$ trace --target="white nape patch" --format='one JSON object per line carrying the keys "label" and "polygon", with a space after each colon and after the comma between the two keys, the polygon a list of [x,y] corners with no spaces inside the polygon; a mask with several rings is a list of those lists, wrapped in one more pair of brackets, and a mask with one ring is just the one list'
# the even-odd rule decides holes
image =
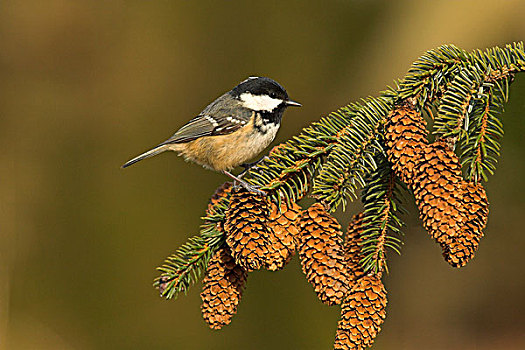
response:
{"label": "white nape patch", "polygon": [[239,85],[246,82],[250,80],[260,78],[257,76],[249,76],[249,77],[242,81]]}
{"label": "white nape patch", "polygon": [[273,98],[267,95],[254,95],[248,92],[246,92],[242,94],[241,93],[240,98],[244,107],[257,111],[263,111],[270,112],[274,110],[279,104],[283,103],[283,100],[279,99]]}

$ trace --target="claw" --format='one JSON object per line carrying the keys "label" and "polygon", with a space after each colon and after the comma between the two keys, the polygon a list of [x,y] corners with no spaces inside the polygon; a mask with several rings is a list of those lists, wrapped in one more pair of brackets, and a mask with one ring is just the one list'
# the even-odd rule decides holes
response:
{"label": "claw", "polygon": [[247,190],[247,191],[255,193],[262,196],[266,196],[266,193],[258,188],[258,186],[252,185],[243,180],[239,177],[236,176],[232,174],[227,171],[223,171],[224,174],[230,177],[234,180],[234,187],[241,186]]}
{"label": "claw", "polygon": [[255,193],[261,196],[266,196],[266,192],[263,191],[258,188],[258,186],[256,186],[246,183],[248,182],[241,181],[243,182],[237,182],[233,185],[236,186],[241,186],[248,191],[251,192]]}

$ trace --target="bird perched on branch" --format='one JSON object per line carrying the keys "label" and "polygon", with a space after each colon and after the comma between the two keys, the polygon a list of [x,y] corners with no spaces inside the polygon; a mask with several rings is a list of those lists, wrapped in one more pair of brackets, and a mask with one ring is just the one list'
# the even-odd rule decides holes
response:
{"label": "bird perched on branch", "polygon": [[223,172],[251,192],[263,193],[229,171],[255,157],[273,141],[280,126],[283,114],[286,108],[290,106],[301,106],[301,104],[289,99],[287,92],[280,84],[270,78],[262,77],[250,77],[219,97],[205,108],[201,113],[179,129],[172,137],[150,150],[130,160],[122,166],[124,168],[144,159],[154,156],[165,151],[176,151],[188,161],[194,162],[214,171]]}

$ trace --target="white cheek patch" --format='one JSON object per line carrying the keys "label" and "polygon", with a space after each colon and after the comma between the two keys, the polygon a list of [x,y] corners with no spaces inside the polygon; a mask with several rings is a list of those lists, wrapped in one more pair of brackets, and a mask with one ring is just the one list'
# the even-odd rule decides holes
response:
{"label": "white cheek patch", "polygon": [[275,108],[283,102],[283,100],[270,97],[266,95],[253,95],[247,92],[240,95],[240,98],[242,102],[244,107],[254,110],[259,111],[265,111],[269,112],[274,110]]}

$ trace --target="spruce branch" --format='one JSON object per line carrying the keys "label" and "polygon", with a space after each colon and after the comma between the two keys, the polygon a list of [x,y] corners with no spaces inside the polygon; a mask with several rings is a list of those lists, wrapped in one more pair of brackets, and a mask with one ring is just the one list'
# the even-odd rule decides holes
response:
{"label": "spruce branch", "polygon": [[416,98],[419,106],[423,108],[430,105],[442,95],[449,83],[460,70],[465,67],[469,56],[467,52],[453,45],[443,45],[436,49],[430,50],[414,62],[404,78],[401,82],[398,91],[398,98],[402,100],[409,98]]}
{"label": "spruce branch", "polygon": [[322,201],[333,211],[341,204],[345,207],[347,200],[357,199],[357,189],[365,185],[365,176],[377,167],[374,160],[375,155],[383,151],[378,141],[378,131],[385,116],[391,108],[392,99],[382,96],[378,98],[370,98],[364,101],[362,106],[347,126],[341,130],[338,143],[330,153],[314,181],[313,196]]}
{"label": "spruce branch", "polygon": [[471,100],[473,99],[474,95],[480,88],[483,80],[483,76],[478,69],[462,69],[454,78],[444,95],[440,103],[434,125],[435,133],[443,138],[448,138],[461,139],[466,138],[466,134],[469,126],[469,113],[472,108]]}
{"label": "spruce branch", "polygon": [[231,183],[225,183],[219,187],[211,201],[207,210],[201,226],[200,235],[191,237],[173,254],[167,257],[163,265],[157,268],[162,274],[154,280],[154,287],[159,289],[160,295],[168,299],[175,298],[182,292],[186,294],[191,285],[198,281],[203,271],[205,271],[211,258],[215,253],[224,243],[225,239],[222,227],[224,219],[225,213],[229,205],[229,200],[231,188]]}
{"label": "spruce branch", "polygon": [[363,188],[362,199],[364,206],[364,217],[360,234],[360,242],[362,259],[360,263],[365,273],[372,273],[376,274],[384,271],[388,272],[386,260],[386,252],[387,248],[399,254],[402,243],[400,239],[402,235],[401,229],[404,225],[399,215],[407,212],[402,205],[402,197],[401,192],[404,188],[403,184],[397,177],[392,169],[392,164],[389,163],[383,155],[378,155],[376,161],[378,165],[376,171],[370,174],[367,180],[367,185]]}
{"label": "spruce branch", "polygon": [[499,140],[503,135],[503,126],[499,117],[503,111],[504,105],[508,98],[508,88],[504,89],[498,87],[501,83],[508,87],[508,78],[502,78],[505,81],[492,83],[487,81],[482,85],[473,105],[466,137],[461,139],[460,147],[461,151],[460,158],[466,174],[466,178],[477,183],[481,179],[488,181],[487,171],[492,176],[496,168],[497,159],[500,154],[500,144]]}
{"label": "spruce branch", "polygon": [[440,103],[434,126],[434,132],[438,137],[446,139],[453,139],[458,148],[466,178],[475,182],[488,180],[487,173],[492,175],[495,170],[500,148],[499,140],[503,135],[503,128],[499,117],[508,98],[509,86],[513,79],[515,73],[525,71],[525,57],[523,43],[516,43],[502,48],[495,47],[485,51],[477,50],[465,57],[465,65],[450,83]]}
{"label": "spruce branch", "polygon": [[274,148],[266,159],[250,170],[248,181],[264,190],[270,190],[269,195],[275,203],[280,203],[284,198],[288,204],[299,201],[310,189],[312,178],[321,164],[323,156],[327,155],[338,142],[345,128],[351,121],[361,107],[357,104],[352,104],[341,108],[304,129],[302,133],[288,141]]}
{"label": "spruce branch", "polygon": [[[387,248],[398,251],[401,244],[399,236],[402,223],[398,216],[403,212],[399,199],[402,183],[391,171],[392,165],[384,160],[383,127],[390,112],[401,101],[414,100],[416,110],[425,112],[434,119],[433,132],[441,139],[446,139],[459,156],[466,180],[477,182],[486,179],[495,169],[503,130],[500,116],[508,97],[509,87],[516,73],[525,71],[525,52],[523,43],[515,43],[502,48],[494,48],[483,51],[468,52],[449,44],[427,52],[414,62],[404,79],[378,96],[368,98],[341,108],[307,127],[298,135],[272,149],[268,157],[251,169],[244,179],[265,191],[270,202],[280,208],[284,201],[290,207],[307,195],[311,195],[332,211],[357,198],[362,187],[361,199],[365,205],[365,221],[362,246],[365,256],[361,266],[372,275],[380,275],[381,271],[387,271],[385,253]],[[186,291],[198,278],[215,252],[225,245],[224,221],[226,211],[230,205],[230,193],[210,203],[199,236],[192,237],[159,268],[161,275],[154,283],[164,297],[170,298]],[[413,155],[418,157],[433,156],[424,164],[444,160],[435,157],[446,154],[449,159],[452,155],[446,151],[447,144],[442,141],[431,147],[420,141],[411,143]],[[458,244],[471,244],[466,233],[461,242],[447,241],[448,237],[436,236],[450,260],[463,253]],[[460,192],[472,198],[469,203],[476,203],[479,197],[486,202],[482,186],[464,182]],[[431,170],[418,168],[418,178],[425,181],[424,188],[431,188],[433,180],[424,173]],[[473,219],[483,228],[486,206],[482,203]],[[474,250],[467,247],[468,259],[461,258],[455,266],[461,266],[471,257]],[[438,206],[428,208],[434,213],[442,209]],[[425,197],[421,194],[422,207],[426,211]],[[425,148],[425,155],[416,148],[422,144]],[[481,236],[477,231],[476,246]],[[415,127],[401,124],[401,128]],[[447,210],[456,209],[452,204]],[[442,195],[436,189],[435,196]]]}
{"label": "spruce branch", "polygon": [[160,295],[168,299],[176,297],[182,292],[187,293],[189,287],[199,279],[202,273],[206,268],[209,261],[214,252],[220,248],[224,240],[222,233],[216,230],[211,230],[199,236],[190,237],[187,242],[180,247],[176,252],[167,258],[162,266],[157,269],[162,273],[154,282],[154,286],[159,289]]}

